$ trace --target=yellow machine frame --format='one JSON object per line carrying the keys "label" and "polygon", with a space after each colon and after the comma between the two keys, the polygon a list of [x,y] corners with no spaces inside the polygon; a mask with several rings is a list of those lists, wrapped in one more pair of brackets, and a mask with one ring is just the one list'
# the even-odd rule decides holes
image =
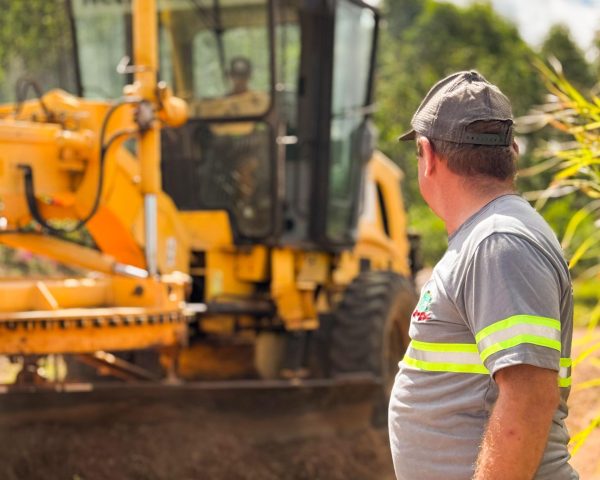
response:
{"label": "yellow machine frame", "polygon": [[[117,105],[80,99],[55,89],[42,97],[49,110],[60,114],[61,121],[45,117],[37,101],[26,101],[16,119],[11,105],[0,107],[0,243],[34,252],[96,273],[68,279],[7,279],[0,281],[0,355],[37,355],[144,349],[175,350],[186,347],[189,321],[198,313],[186,301],[191,275],[205,275],[207,302],[219,303],[224,297],[251,297],[257,283],[269,283],[269,296],[282,328],[288,331],[313,330],[319,327],[319,315],[332,309],[336,296],[360,271],[362,263],[367,262],[371,270],[391,270],[408,277],[410,273],[405,217],[400,190],[401,172],[383,154],[376,152],[368,164],[366,179],[367,186],[355,249],[337,254],[289,247],[236,246],[226,211],[180,212],[161,188],[160,165],[160,125],[180,126],[186,119],[186,105],[157,80],[156,0],[133,0],[135,72],[133,85],[126,86],[124,100]],[[100,172],[105,176],[96,212],[85,225],[96,247],[78,245],[57,236],[48,236],[34,221],[23,183],[23,173],[34,172],[35,207],[43,219],[83,219],[93,208]],[[219,336],[231,335],[248,321],[247,314],[200,315],[203,331]],[[189,269],[194,251],[206,252],[206,261],[200,272]],[[137,138],[136,157],[120,146],[129,138]],[[377,188],[389,208],[384,213],[376,194]]]}

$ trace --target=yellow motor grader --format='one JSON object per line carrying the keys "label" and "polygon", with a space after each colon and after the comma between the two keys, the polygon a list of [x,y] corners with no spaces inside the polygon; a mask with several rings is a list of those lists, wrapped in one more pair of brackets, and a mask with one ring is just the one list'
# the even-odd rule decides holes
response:
{"label": "yellow motor grader", "polygon": [[[388,384],[406,345],[408,321],[415,300],[411,280],[410,249],[400,187],[401,171],[374,147],[372,89],[379,15],[372,2],[356,0],[68,0],[41,3],[52,6],[56,32],[37,28],[38,56],[16,48],[3,58],[4,83],[18,75],[15,94],[0,107],[0,243],[51,258],[82,272],[69,278],[2,278],[0,288],[0,354],[20,366],[19,374],[2,388],[7,392],[31,387],[63,390],[110,381],[182,383],[207,380],[267,379],[297,383],[364,374]],[[67,373],[39,376],[39,361],[47,357],[63,359]]]}

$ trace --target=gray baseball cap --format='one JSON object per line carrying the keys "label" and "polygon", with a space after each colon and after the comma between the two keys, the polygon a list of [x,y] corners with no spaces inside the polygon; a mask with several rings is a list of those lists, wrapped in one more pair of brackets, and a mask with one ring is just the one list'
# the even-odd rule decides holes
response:
{"label": "gray baseball cap", "polygon": [[230,61],[230,65],[229,74],[232,76],[245,77],[249,77],[252,72],[252,66],[250,61],[248,58],[241,56],[235,56]]}
{"label": "gray baseball cap", "polygon": [[[494,85],[488,82],[482,75],[475,71],[461,71],[453,74],[441,80],[432,87],[416,111],[411,121],[412,130],[402,135],[398,140],[410,140],[415,139],[417,134],[430,138],[463,144],[509,146],[512,142],[512,128],[513,120],[511,104],[507,97]],[[469,126],[478,121],[502,121],[507,123],[505,129],[499,133],[478,133],[469,131]]]}

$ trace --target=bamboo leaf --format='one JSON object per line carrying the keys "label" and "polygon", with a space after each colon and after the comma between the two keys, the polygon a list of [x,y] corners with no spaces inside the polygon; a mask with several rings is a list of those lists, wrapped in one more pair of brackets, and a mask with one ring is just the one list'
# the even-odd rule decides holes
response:
{"label": "bamboo leaf", "polygon": [[579,210],[572,216],[567,225],[563,237],[561,244],[564,249],[568,248],[580,224],[591,215],[600,209],[600,201],[596,200],[585,206]]}
{"label": "bamboo leaf", "polygon": [[567,225],[561,244],[565,249],[569,247],[572,240],[578,227],[585,219],[589,217],[590,213],[585,207],[575,213],[571,218]]}
{"label": "bamboo leaf", "polygon": [[524,177],[528,177],[538,175],[557,166],[562,160],[562,159],[556,156],[551,158],[550,158],[545,161],[529,167],[525,168],[519,170],[519,176]]}
{"label": "bamboo leaf", "polygon": [[570,445],[572,445],[572,455],[575,455],[584,444],[593,431],[600,426],[600,415],[589,422],[588,426],[583,430],[574,435],[571,439]]}
{"label": "bamboo leaf", "polygon": [[555,179],[565,179],[573,176],[580,172],[583,166],[582,164],[578,162],[574,165],[572,165],[567,168],[565,168],[559,172],[555,175]]}
{"label": "bamboo leaf", "polygon": [[597,351],[600,350],[600,342],[594,344],[590,347],[585,350],[580,354],[573,360],[573,367],[575,367]]}
{"label": "bamboo leaf", "polygon": [[587,238],[577,249],[573,255],[569,263],[569,268],[572,269],[580,261],[587,251],[597,243],[598,231],[595,234]]}
{"label": "bamboo leaf", "polygon": [[600,387],[600,379],[594,379],[576,384],[573,388],[574,391],[579,391],[586,390],[592,388]]}

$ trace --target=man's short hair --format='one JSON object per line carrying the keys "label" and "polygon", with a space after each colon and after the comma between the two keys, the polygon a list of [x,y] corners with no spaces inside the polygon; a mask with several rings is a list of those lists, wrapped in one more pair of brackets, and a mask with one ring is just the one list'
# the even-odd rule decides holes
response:
{"label": "man's short hair", "polygon": [[463,176],[476,177],[486,177],[502,180],[514,179],[516,172],[516,161],[517,153],[513,148],[513,119],[510,101],[497,87],[489,82],[478,72],[472,70],[454,73],[436,83],[429,91],[413,116],[411,123],[412,129],[400,137],[400,140],[409,140],[421,136],[428,138],[438,154],[447,160],[450,170]]}
{"label": "man's short hair", "polygon": [[[511,145],[507,146],[470,144],[456,143],[442,140],[430,139],[434,151],[446,160],[449,169],[456,174],[467,177],[486,177],[503,181],[511,180],[515,178],[517,166],[517,153]],[[504,121],[478,121],[469,126],[469,130],[478,133],[492,134],[504,131],[506,126]]]}

